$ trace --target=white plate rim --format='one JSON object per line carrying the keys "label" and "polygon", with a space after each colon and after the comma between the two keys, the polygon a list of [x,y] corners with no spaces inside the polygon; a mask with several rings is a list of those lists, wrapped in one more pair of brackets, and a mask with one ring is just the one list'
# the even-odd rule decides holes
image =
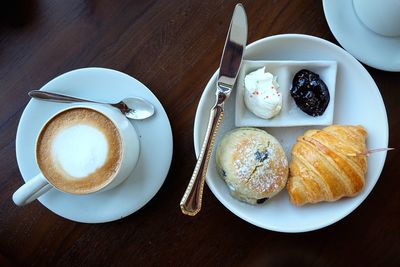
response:
{"label": "white plate rim", "polygon": [[[250,217],[246,216],[231,208],[229,204],[220,196],[218,190],[214,186],[211,179],[207,174],[206,181],[208,186],[218,200],[230,211],[240,218],[248,222],[261,228],[278,232],[295,233],[305,232],[317,230],[333,224],[341,220],[355,210],[366,198],[370,193],[379,179],[381,173],[386,159],[386,152],[383,153],[383,161],[379,163],[378,176],[372,185],[371,190],[366,194],[364,198],[360,198],[354,203],[353,207],[349,208],[348,212],[344,213],[340,216],[330,221],[314,225],[308,228],[296,229],[284,229],[273,227],[266,227]],[[342,53],[347,54],[349,60],[360,67],[366,79],[377,87],[375,82],[364,67],[349,53],[340,47],[328,41],[318,37],[302,34],[279,34],[277,35],[269,36],[258,40],[248,45],[247,45],[244,59],[246,59],[247,52],[260,44],[278,39],[303,38],[322,43],[327,46],[339,51]],[[217,69],[210,79],[205,87],[198,105],[196,112],[194,124],[194,145],[196,157],[199,155],[202,141],[198,141],[199,137],[200,119],[202,110],[206,104],[207,87],[211,89],[217,77],[219,69]],[[388,145],[389,131],[386,108],[379,90],[376,90],[376,95],[379,106],[385,115],[385,128],[384,130],[385,136],[381,137],[385,140],[386,146]]]}

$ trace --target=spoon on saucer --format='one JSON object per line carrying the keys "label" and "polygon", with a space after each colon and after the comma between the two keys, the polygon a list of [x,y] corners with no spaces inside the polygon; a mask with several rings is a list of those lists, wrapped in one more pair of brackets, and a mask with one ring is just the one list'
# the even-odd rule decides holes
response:
{"label": "spoon on saucer", "polygon": [[126,98],[117,103],[107,103],[78,98],[46,91],[33,90],[28,93],[29,96],[33,98],[47,101],[67,103],[74,102],[87,102],[92,103],[107,104],[117,108],[127,117],[131,119],[138,120],[142,120],[150,117],[154,114],[155,110],[154,106],[151,103],[144,99],[136,97],[132,97]]}

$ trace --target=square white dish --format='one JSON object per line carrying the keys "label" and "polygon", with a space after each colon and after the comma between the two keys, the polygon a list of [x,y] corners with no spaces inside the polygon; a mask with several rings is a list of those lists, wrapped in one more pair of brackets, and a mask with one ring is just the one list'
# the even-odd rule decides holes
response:
{"label": "square white dish", "polygon": [[[331,61],[320,60],[312,61],[262,61],[244,60],[236,82],[235,125],[238,127],[248,126],[261,127],[276,127],[299,126],[322,125],[329,125],[333,123],[334,107],[335,91],[337,71],[337,61]],[[282,94],[282,107],[280,113],[270,119],[264,119],[256,116],[247,108],[244,102],[244,81],[246,75],[265,66],[267,71],[276,76],[279,87],[278,91]],[[330,101],[326,110],[321,116],[314,117],[305,113],[298,107],[290,94],[290,89],[292,86],[292,81],[295,74],[302,69],[306,69],[318,74],[328,87],[330,97]]]}

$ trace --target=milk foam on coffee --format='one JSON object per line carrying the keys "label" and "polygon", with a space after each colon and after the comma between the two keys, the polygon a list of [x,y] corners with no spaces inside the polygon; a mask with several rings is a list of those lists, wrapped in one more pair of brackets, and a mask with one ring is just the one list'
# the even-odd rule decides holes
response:
{"label": "milk foam on coffee", "polygon": [[44,176],[57,188],[70,193],[83,194],[97,191],[107,185],[111,181],[118,171],[121,163],[122,151],[121,138],[118,130],[112,121],[104,115],[92,109],[79,107],[63,111],[51,119],[43,129],[38,138],[36,155],[38,164]]}
{"label": "milk foam on coffee", "polygon": [[60,165],[66,173],[75,178],[80,178],[85,177],[94,172],[98,168],[104,165],[108,152],[108,144],[105,135],[98,129],[89,125],[82,124],[79,124],[63,129],[55,136],[52,147],[52,153],[54,158]]}

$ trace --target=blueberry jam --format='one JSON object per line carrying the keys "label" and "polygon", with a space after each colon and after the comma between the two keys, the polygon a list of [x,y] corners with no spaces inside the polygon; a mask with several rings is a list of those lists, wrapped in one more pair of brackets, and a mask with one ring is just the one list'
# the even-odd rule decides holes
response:
{"label": "blueberry jam", "polygon": [[291,96],[293,97],[296,104],[301,110],[311,116],[318,116],[322,115],[325,111],[328,105],[330,100],[330,96],[329,91],[326,85],[322,79],[320,79],[319,75],[311,71],[303,69],[296,73],[293,79],[292,86],[290,90]]}

